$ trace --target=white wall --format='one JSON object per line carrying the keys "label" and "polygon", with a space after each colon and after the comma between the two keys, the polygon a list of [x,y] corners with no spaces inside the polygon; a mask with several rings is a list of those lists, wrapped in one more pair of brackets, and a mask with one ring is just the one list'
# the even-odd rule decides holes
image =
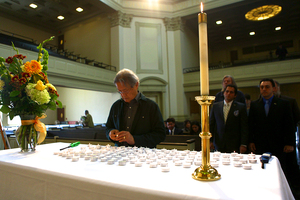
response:
{"label": "white wall", "polygon": [[[22,23],[17,22],[0,16],[0,29],[6,31],[33,39],[40,43],[45,40],[51,37],[51,36],[55,36],[55,33],[51,32],[49,32],[38,29],[37,28],[28,26]],[[57,45],[57,37],[53,39],[55,40],[50,41],[49,43],[56,45]],[[8,34],[9,33],[3,32],[1,33],[6,34]]]}
{"label": "white wall", "polygon": [[182,68],[188,68],[195,67],[199,66],[199,47],[198,36],[193,33],[188,27],[186,27],[181,35],[181,42],[182,64]]}
{"label": "white wall", "polygon": [[[123,66],[120,66],[120,69],[124,68],[128,68],[136,72],[137,68],[137,51],[136,47],[137,43],[136,38],[136,22],[150,24],[148,25],[154,24],[152,25],[160,24],[161,26],[161,32],[159,37],[161,37],[161,41],[162,55],[161,54],[162,60],[162,68],[163,72],[162,74],[154,72],[138,73],[136,74],[138,75],[140,79],[142,79],[149,76],[154,76],[162,79],[166,81],[168,80],[167,75],[167,64],[166,41],[166,32],[164,24],[162,20],[160,19],[153,19],[134,17],[132,20],[131,24],[131,28],[123,28],[123,35],[121,36],[123,43],[124,55],[124,59]],[[153,70],[157,70],[158,68],[157,63],[153,62]],[[150,59],[152,56],[150,53],[148,56]],[[140,35],[141,38],[145,37],[145,35]],[[157,37],[156,35],[154,36],[150,36],[153,37]],[[144,70],[143,66],[140,67]]]}
{"label": "white wall", "polygon": [[[94,123],[106,123],[107,118],[110,110],[111,105],[121,96],[117,93],[113,93],[101,92],[86,90],[70,88],[62,87],[56,87],[59,95],[60,95],[58,99],[62,102],[63,106],[65,109],[65,117],[67,121],[79,121],[81,116],[83,116],[85,110],[89,110],[89,111],[93,118]],[[40,120],[46,124],[54,124],[56,117],[56,111],[48,110],[46,111],[47,118]]]}
{"label": "white wall", "polygon": [[83,57],[87,57],[89,59],[93,59],[97,61],[102,62],[106,64],[111,64],[111,57],[110,52],[111,54],[110,48],[111,44],[110,21],[105,17],[101,17],[99,16],[83,23],[78,24],[67,29],[68,30],[63,30],[64,38],[65,41],[64,48],[70,51],[75,53],[73,54],[79,54]]}

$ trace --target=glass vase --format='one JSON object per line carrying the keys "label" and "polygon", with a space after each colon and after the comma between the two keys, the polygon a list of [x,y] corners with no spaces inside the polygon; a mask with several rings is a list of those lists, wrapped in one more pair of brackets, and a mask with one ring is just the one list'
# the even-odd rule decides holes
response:
{"label": "glass vase", "polygon": [[19,147],[21,148],[21,152],[30,152],[35,151],[36,143],[37,145],[38,132],[35,130],[34,125],[35,115],[20,115],[22,125],[21,125],[17,131],[17,139],[19,143]]}

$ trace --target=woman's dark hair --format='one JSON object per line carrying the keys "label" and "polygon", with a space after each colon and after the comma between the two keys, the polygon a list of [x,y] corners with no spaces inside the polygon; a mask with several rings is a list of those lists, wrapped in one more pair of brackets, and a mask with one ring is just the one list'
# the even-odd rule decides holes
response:
{"label": "woman's dark hair", "polygon": [[[192,135],[195,134],[199,134],[199,133],[201,130],[201,126],[199,122],[197,121],[193,121],[191,124],[191,130],[190,134]],[[197,125],[199,128],[198,132],[194,132],[192,127],[193,125]]]}
{"label": "woman's dark hair", "polygon": [[184,128],[186,128],[187,123],[190,123],[191,125],[191,121],[189,120],[185,120],[184,123]]}

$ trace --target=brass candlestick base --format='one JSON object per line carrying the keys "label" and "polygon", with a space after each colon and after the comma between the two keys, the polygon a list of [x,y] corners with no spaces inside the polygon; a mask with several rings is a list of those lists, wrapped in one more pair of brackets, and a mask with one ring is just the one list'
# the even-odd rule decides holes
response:
{"label": "brass candlestick base", "polygon": [[213,168],[210,164],[210,142],[211,134],[209,131],[209,107],[216,97],[212,96],[208,96],[202,95],[204,96],[196,96],[195,98],[200,105],[201,107],[201,118],[202,132],[198,135],[201,137],[202,141],[201,140],[202,148],[202,165],[198,168],[196,169],[192,175],[193,178],[197,180],[206,181],[211,181],[218,180],[222,177],[221,176],[216,169]]}
{"label": "brass candlestick base", "polygon": [[221,177],[217,170],[210,165],[202,165],[196,169],[192,175],[192,178],[196,179],[194,180],[207,181],[212,181],[219,180]]}

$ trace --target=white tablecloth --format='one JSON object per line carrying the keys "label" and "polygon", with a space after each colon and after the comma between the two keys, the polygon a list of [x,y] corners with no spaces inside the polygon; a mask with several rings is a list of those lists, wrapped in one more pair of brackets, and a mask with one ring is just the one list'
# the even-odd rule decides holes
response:
{"label": "white tablecloth", "polygon": [[[274,200],[279,199],[294,199],[278,160],[276,157],[272,157],[270,163],[265,165],[265,169],[261,169],[260,162],[252,165],[252,170],[246,170],[241,167],[234,167],[232,161],[230,165],[223,165],[220,161],[220,166],[216,168],[221,175],[221,179],[217,181],[198,181],[193,179],[191,175],[198,166],[192,165],[192,168],[183,168],[183,166],[175,166],[173,161],[169,161],[170,172],[162,172],[160,165],[156,168],[150,168],[149,164],[143,163],[143,167],[137,167],[133,164],[127,163],[126,166],[119,166],[117,161],[115,165],[109,165],[105,162],[98,161],[94,162],[80,158],[78,162],[73,162],[68,159],[53,154],[69,144],[63,143],[53,143],[37,146],[36,152],[32,153],[20,153],[20,149],[4,150],[0,151],[0,199],[28,199],[32,200],[49,199],[49,200],[70,199],[74,200],[79,199],[144,199],[154,200],[161,199],[240,199],[270,199]],[[78,149],[85,145],[78,145]]]}

